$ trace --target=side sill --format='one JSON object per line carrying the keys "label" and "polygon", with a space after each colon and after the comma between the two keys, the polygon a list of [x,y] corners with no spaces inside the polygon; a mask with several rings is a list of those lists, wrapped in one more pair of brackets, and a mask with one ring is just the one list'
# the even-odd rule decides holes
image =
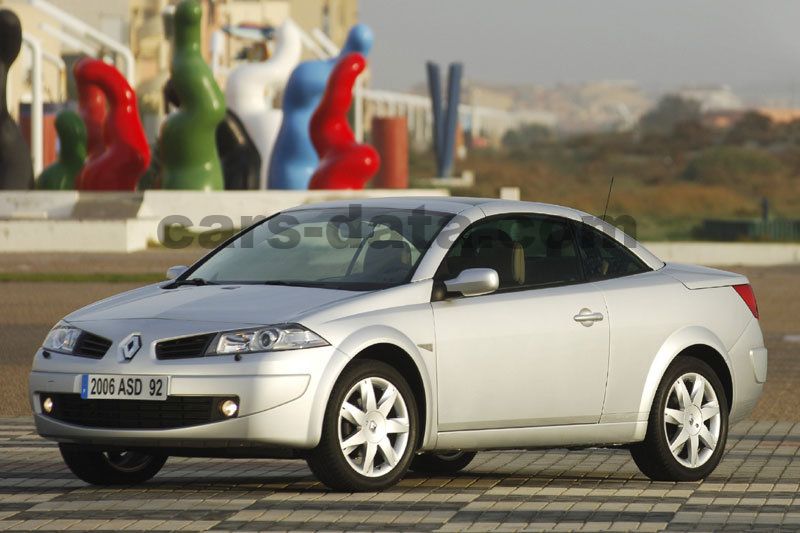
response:
{"label": "side sill", "polygon": [[568,447],[579,446],[625,444],[643,440],[646,429],[646,422],[623,422],[619,423],[584,424],[538,427],[439,432],[436,448],[442,450],[451,450],[456,449],[469,450],[513,449]]}

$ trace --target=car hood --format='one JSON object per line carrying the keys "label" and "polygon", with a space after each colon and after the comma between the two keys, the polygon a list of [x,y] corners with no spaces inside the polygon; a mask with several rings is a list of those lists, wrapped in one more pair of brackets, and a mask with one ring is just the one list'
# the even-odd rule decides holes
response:
{"label": "car hood", "polygon": [[151,285],[102,300],[72,313],[64,319],[69,322],[112,320],[153,319],[239,324],[266,324],[288,322],[296,320],[305,313],[326,305],[358,296],[360,292],[315,288],[257,285],[231,285],[185,286],[174,289],[163,289],[158,285]]}

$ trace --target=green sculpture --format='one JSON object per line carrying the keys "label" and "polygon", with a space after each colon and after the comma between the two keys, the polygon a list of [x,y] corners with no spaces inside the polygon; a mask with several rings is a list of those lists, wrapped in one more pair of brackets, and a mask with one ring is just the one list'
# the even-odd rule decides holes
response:
{"label": "green sculpture", "polygon": [[58,115],[55,122],[55,126],[59,141],[59,147],[58,160],[43,170],[36,183],[37,189],[50,190],[74,190],[76,178],[80,173],[87,155],[87,132],[83,120],[76,112],[69,110],[63,110]]}
{"label": "green sculpture", "polygon": [[226,113],[224,97],[201,54],[201,7],[195,0],[183,0],[177,7],[174,17],[174,49],[171,67],[170,89],[180,109],[169,117],[162,126],[159,144],[159,153],[162,164],[162,188],[167,189],[204,190],[223,190],[224,182],[215,140],[216,128],[224,118]]}

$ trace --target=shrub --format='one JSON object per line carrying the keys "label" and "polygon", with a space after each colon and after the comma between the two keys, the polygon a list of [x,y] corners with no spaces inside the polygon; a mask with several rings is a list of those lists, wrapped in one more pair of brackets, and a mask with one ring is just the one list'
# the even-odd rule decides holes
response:
{"label": "shrub", "polygon": [[683,178],[689,181],[705,184],[716,184],[739,185],[752,184],[777,177],[785,173],[786,169],[780,160],[764,151],[755,149],[730,146],[722,146],[706,149],[688,163],[683,173]]}

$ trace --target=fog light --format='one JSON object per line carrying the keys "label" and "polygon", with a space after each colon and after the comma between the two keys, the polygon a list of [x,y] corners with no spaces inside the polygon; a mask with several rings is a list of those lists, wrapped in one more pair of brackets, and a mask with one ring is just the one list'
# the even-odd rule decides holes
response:
{"label": "fog light", "polygon": [[223,416],[230,418],[237,414],[239,407],[235,400],[225,400],[219,404],[219,409]]}
{"label": "fog light", "polygon": [[54,403],[52,399],[49,397],[47,397],[43,400],[42,405],[43,411],[48,414],[52,413],[54,407]]}

